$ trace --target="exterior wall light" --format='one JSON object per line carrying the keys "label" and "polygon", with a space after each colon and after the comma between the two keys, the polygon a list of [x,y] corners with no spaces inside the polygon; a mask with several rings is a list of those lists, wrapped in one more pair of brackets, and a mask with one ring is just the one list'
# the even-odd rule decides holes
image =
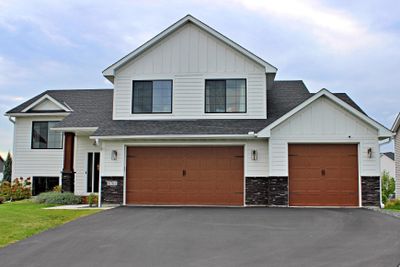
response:
{"label": "exterior wall light", "polygon": [[251,159],[255,161],[256,160],[258,159],[258,154],[257,150],[252,150],[251,153]]}
{"label": "exterior wall light", "polygon": [[112,150],[111,155],[111,160],[117,160],[117,158],[118,154],[116,150]]}
{"label": "exterior wall light", "polygon": [[372,158],[372,148],[370,148],[372,147],[368,148],[367,152],[368,156],[368,158]]}

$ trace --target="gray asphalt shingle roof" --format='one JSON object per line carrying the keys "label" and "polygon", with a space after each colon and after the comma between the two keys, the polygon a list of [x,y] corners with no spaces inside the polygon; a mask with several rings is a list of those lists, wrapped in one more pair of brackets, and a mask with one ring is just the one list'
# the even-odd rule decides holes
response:
{"label": "gray asphalt shingle roof", "polygon": [[394,152],[383,152],[385,153],[381,153],[385,155],[389,158],[393,160],[395,160],[395,156]]}
{"label": "gray asphalt shingle roof", "polygon": [[[44,95],[47,94],[61,103],[65,103],[74,110],[63,120],[56,127],[98,127],[93,136],[137,135],[207,135],[246,134],[251,131],[258,132],[307,99],[313,95],[308,90],[302,81],[275,81],[273,85],[267,92],[267,119],[209,119],[185,120],[112,120],[112,113],[113,89],[89,89],[67,90],[48,90],[16,107],[6,113],[18,113]],[[363,112],[346,94],[340,93],[335,95],[358,110]]]}

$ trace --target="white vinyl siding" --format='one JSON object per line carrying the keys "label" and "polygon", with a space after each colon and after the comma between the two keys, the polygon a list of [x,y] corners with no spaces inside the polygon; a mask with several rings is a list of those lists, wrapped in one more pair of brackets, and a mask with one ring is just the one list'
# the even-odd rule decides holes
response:
{"label": "white vinyl siding", "polygon": [[12,171],[12,178],[21,177],[28,178],[26,177],[40,176],[51,177],[53,176],[60,177],[63,163],[63,149],[31,149],[32,129],[32,121],[58,121],[63,119],[63,117],[51,116],[39,116],[37,117],[18,117],[15,119],[14,132],[14,147],[13,149],[14,153]]}
{"label": "white vinyl siding", "polygon": [[[366,124],[325,97],[322,97],[317,100],[271,130],[270,147],[270,176],[288,176],[288,143],[351,143],[359,144],[360,172],[361,176],[380,176],[378,130]],[[368,148],[372,148],[372,158],[369,158],[367,152]]]}
{"label": "white vinyl siding", "polygon": [[88,195],[87,190],[87,172],[88,152],[100,152],[101,146],[93,146],[94,140],[89,139],[89,136],[83,135],[77,135],[75,138],[75,152],[74,161],[75,181],[75,194],[80,195]]}
{"label": "white vinyl siding", "polygon": [[[118,120],[127,119],[179,119],[212,118],[218,119],[231,118],[261,119],[266,118],[266,83],[265,68],[249,58],[192,24],[188,23],[177,31],[168,36],[162,41],[116,71],[114,83],[114,104],[113,117]],[[205,79],[246,79],[247,85],[247,113],[217,114],[205,113]],[[132,80],[148,80],[151,79],[173,79],[173,103],[172,114],[131,114],[132,106]]]}
{"label": "white vinyl siding", "polygon": [[[102,150],[100,158],[101,172],[101,176],[124,176],[125,162],[125,145],[154,146],[187,146],[234,145],[244,145],[245,149],[244,155],[245,165],[245,176],[252,177],[266,177],[268,173],[268,141],[264,139],[262,140],[256,140],[236,141],[232,140],[220,141],[196,140],[190,141],[179,141],[181,140],[173,141],[148,140],[126,141],[102,141]],[[251,150],[257,150],[258,157],[257,160],[252,160],[251,155]],[[117,160],[111,160],[111,154],[112,150],[116,150],[118,154]]]}

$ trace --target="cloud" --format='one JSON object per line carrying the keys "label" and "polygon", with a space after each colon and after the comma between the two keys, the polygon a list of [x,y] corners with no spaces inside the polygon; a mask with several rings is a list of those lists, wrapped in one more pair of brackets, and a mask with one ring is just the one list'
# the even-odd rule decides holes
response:
{"label": "cloud", "polygon": [[344,10],[323,5],[321,1],[303,0],[305,1],[287,0],[273,1],[255,0],[251,1],[243,0],[235,0],[236,4],[240,5],[271,20],[271,17],[278,19],[288,27],[294,28],[306,34],[312,34],[316,42],[320,42],[323,45],[338,52],[350,52],[365,46],[366,44],[371,45],[378,43],[380,39],[379,35],[370,33],[367,27],[359,22]]}

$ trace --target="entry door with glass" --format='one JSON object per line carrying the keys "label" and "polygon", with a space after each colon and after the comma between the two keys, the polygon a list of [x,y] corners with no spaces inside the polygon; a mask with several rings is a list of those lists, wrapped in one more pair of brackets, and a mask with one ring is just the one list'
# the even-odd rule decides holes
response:
{"label": "entry door with glass", "polygon": [[100,153],[98,152],[90,152],[88,153],[87,162],[87,192],[90,193],[97,193],[99,190],[99,180],[100,160]]}

